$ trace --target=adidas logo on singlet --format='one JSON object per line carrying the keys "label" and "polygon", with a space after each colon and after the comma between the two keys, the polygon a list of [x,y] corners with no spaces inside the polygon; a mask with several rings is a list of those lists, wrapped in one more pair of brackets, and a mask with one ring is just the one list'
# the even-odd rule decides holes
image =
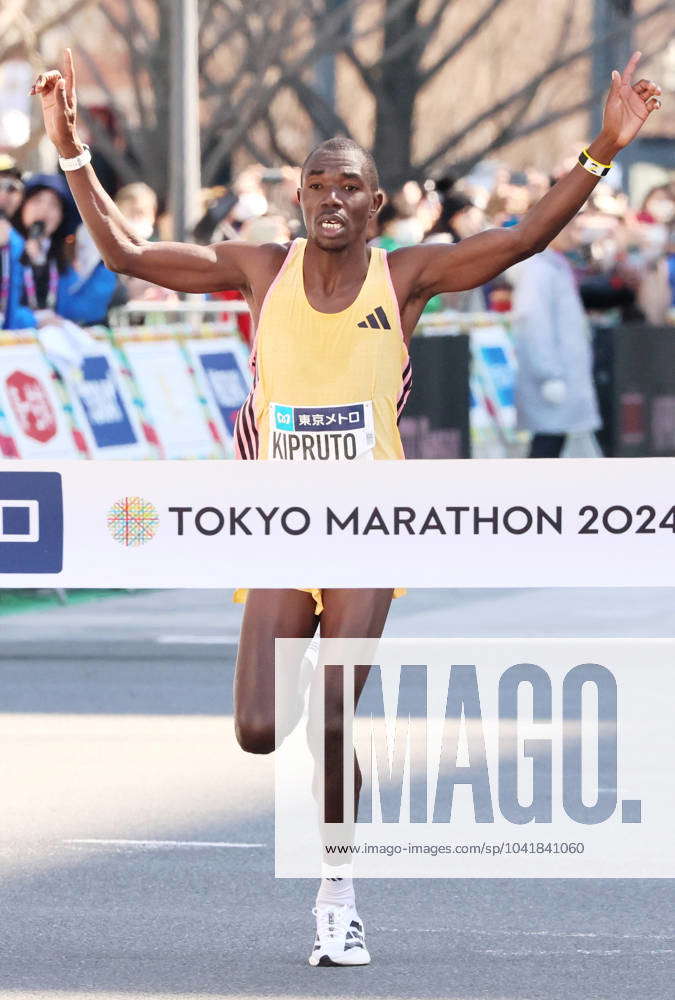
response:
{"label": "adidas logo on singlet", "polygon": [[391,326],[384,310],[381,306],[377,306],[373,312],[367,315],[365,319],[356,325],[360,328],[369,328],[375,330],[390,330]]}

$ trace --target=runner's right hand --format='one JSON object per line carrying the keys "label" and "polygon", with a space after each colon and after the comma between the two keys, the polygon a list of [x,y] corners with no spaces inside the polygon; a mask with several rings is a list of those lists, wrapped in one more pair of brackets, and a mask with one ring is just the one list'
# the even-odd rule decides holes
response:
{"label": "runner's right hand", "polygon": [[41,101],[46,133],[57,149],[61,156],[70,157],[77,155],[83,148],[76,134],[76,116],[77,106],[73,60],[71,50],[66,48],[65,57],[65,79],[58,70],[51,70],[37,77],[29,95],[38,95]]}

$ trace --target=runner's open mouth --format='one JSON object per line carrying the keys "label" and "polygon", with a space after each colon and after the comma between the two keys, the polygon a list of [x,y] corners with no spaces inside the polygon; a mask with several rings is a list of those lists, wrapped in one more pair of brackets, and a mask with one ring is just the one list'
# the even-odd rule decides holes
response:
{"label": "runner's open mouth", "polygon": [[321,230],[327,233],[337,233],[345,228],[342,220],[335,217],[327,217],[319,220],[318,224]]}

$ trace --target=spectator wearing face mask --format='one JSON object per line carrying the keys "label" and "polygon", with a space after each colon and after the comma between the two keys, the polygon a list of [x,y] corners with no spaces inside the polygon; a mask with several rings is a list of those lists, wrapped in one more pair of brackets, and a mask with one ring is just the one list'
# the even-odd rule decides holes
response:
{"label": "spectator wearing face mask", "polygon": [[[36,326],[40,327],[66,319],[84,326],[105,322],[108,307],[117,283],[116,275],[108,270],[98,256],[94,259],[83,254],[74,235],[79,218],[65,181],[60,175],[35,175],[27,182],[22,203],[16,217],[17,227],[26,241],[22,257],[23,281],[21,304],[33,313]],[[72,261],[75,250],[75,267]]]}
{"label": "spectator wearing face mask", "polygon": [[2,153],[0,157],[0,329],[16,329],[34,327],[34,318],[32,312],[21,305],[22,287],[22,267],[21,260],[24,250],[24,240],[10,222],[20,204],[23,192],[21,172],[12,157]]}
{"label": "spectator wearing face mask", "polygon": [[139,239],[146,240],[151,240],[156,237],[156,228],[158,209],[158,202],[157,195],[151,187],[143,182],[134,182],[123,187],[117,192],[115,203],[125,217],[132,225]]}
{"label": "spectator wearing face mask", "polygon": [[670,185],[664,184],[652,188],[644,198],[640,211],[637,215],[637,221],[647,224],[667,226],[675,220],[675,194]]}
{"label": "spectator wearing face mask", "polygon": [[[121,188],[115,198],[115,203],[132,227],[140,240],[154,240],[157,236],[158,199],[156,194],[150,186],[143,182],[133,182]],[[178,295],[155,284],[136,277],[121,275],[120,282],[124,292],[120,299],[150,302],[177,301]]]}

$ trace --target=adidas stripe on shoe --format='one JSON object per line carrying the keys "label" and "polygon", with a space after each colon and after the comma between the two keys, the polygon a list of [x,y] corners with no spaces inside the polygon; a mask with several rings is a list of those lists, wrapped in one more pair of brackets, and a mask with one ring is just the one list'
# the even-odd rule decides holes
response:
{"label": "adidas stripe on shoe", "polygon": [[317,926],[315,941],[309,960],[310,966],[344,966],[365,965],[370,963],[370,956],[365,944],[364,926],[354,906],[316,906],[312,912],[316,916]]}

